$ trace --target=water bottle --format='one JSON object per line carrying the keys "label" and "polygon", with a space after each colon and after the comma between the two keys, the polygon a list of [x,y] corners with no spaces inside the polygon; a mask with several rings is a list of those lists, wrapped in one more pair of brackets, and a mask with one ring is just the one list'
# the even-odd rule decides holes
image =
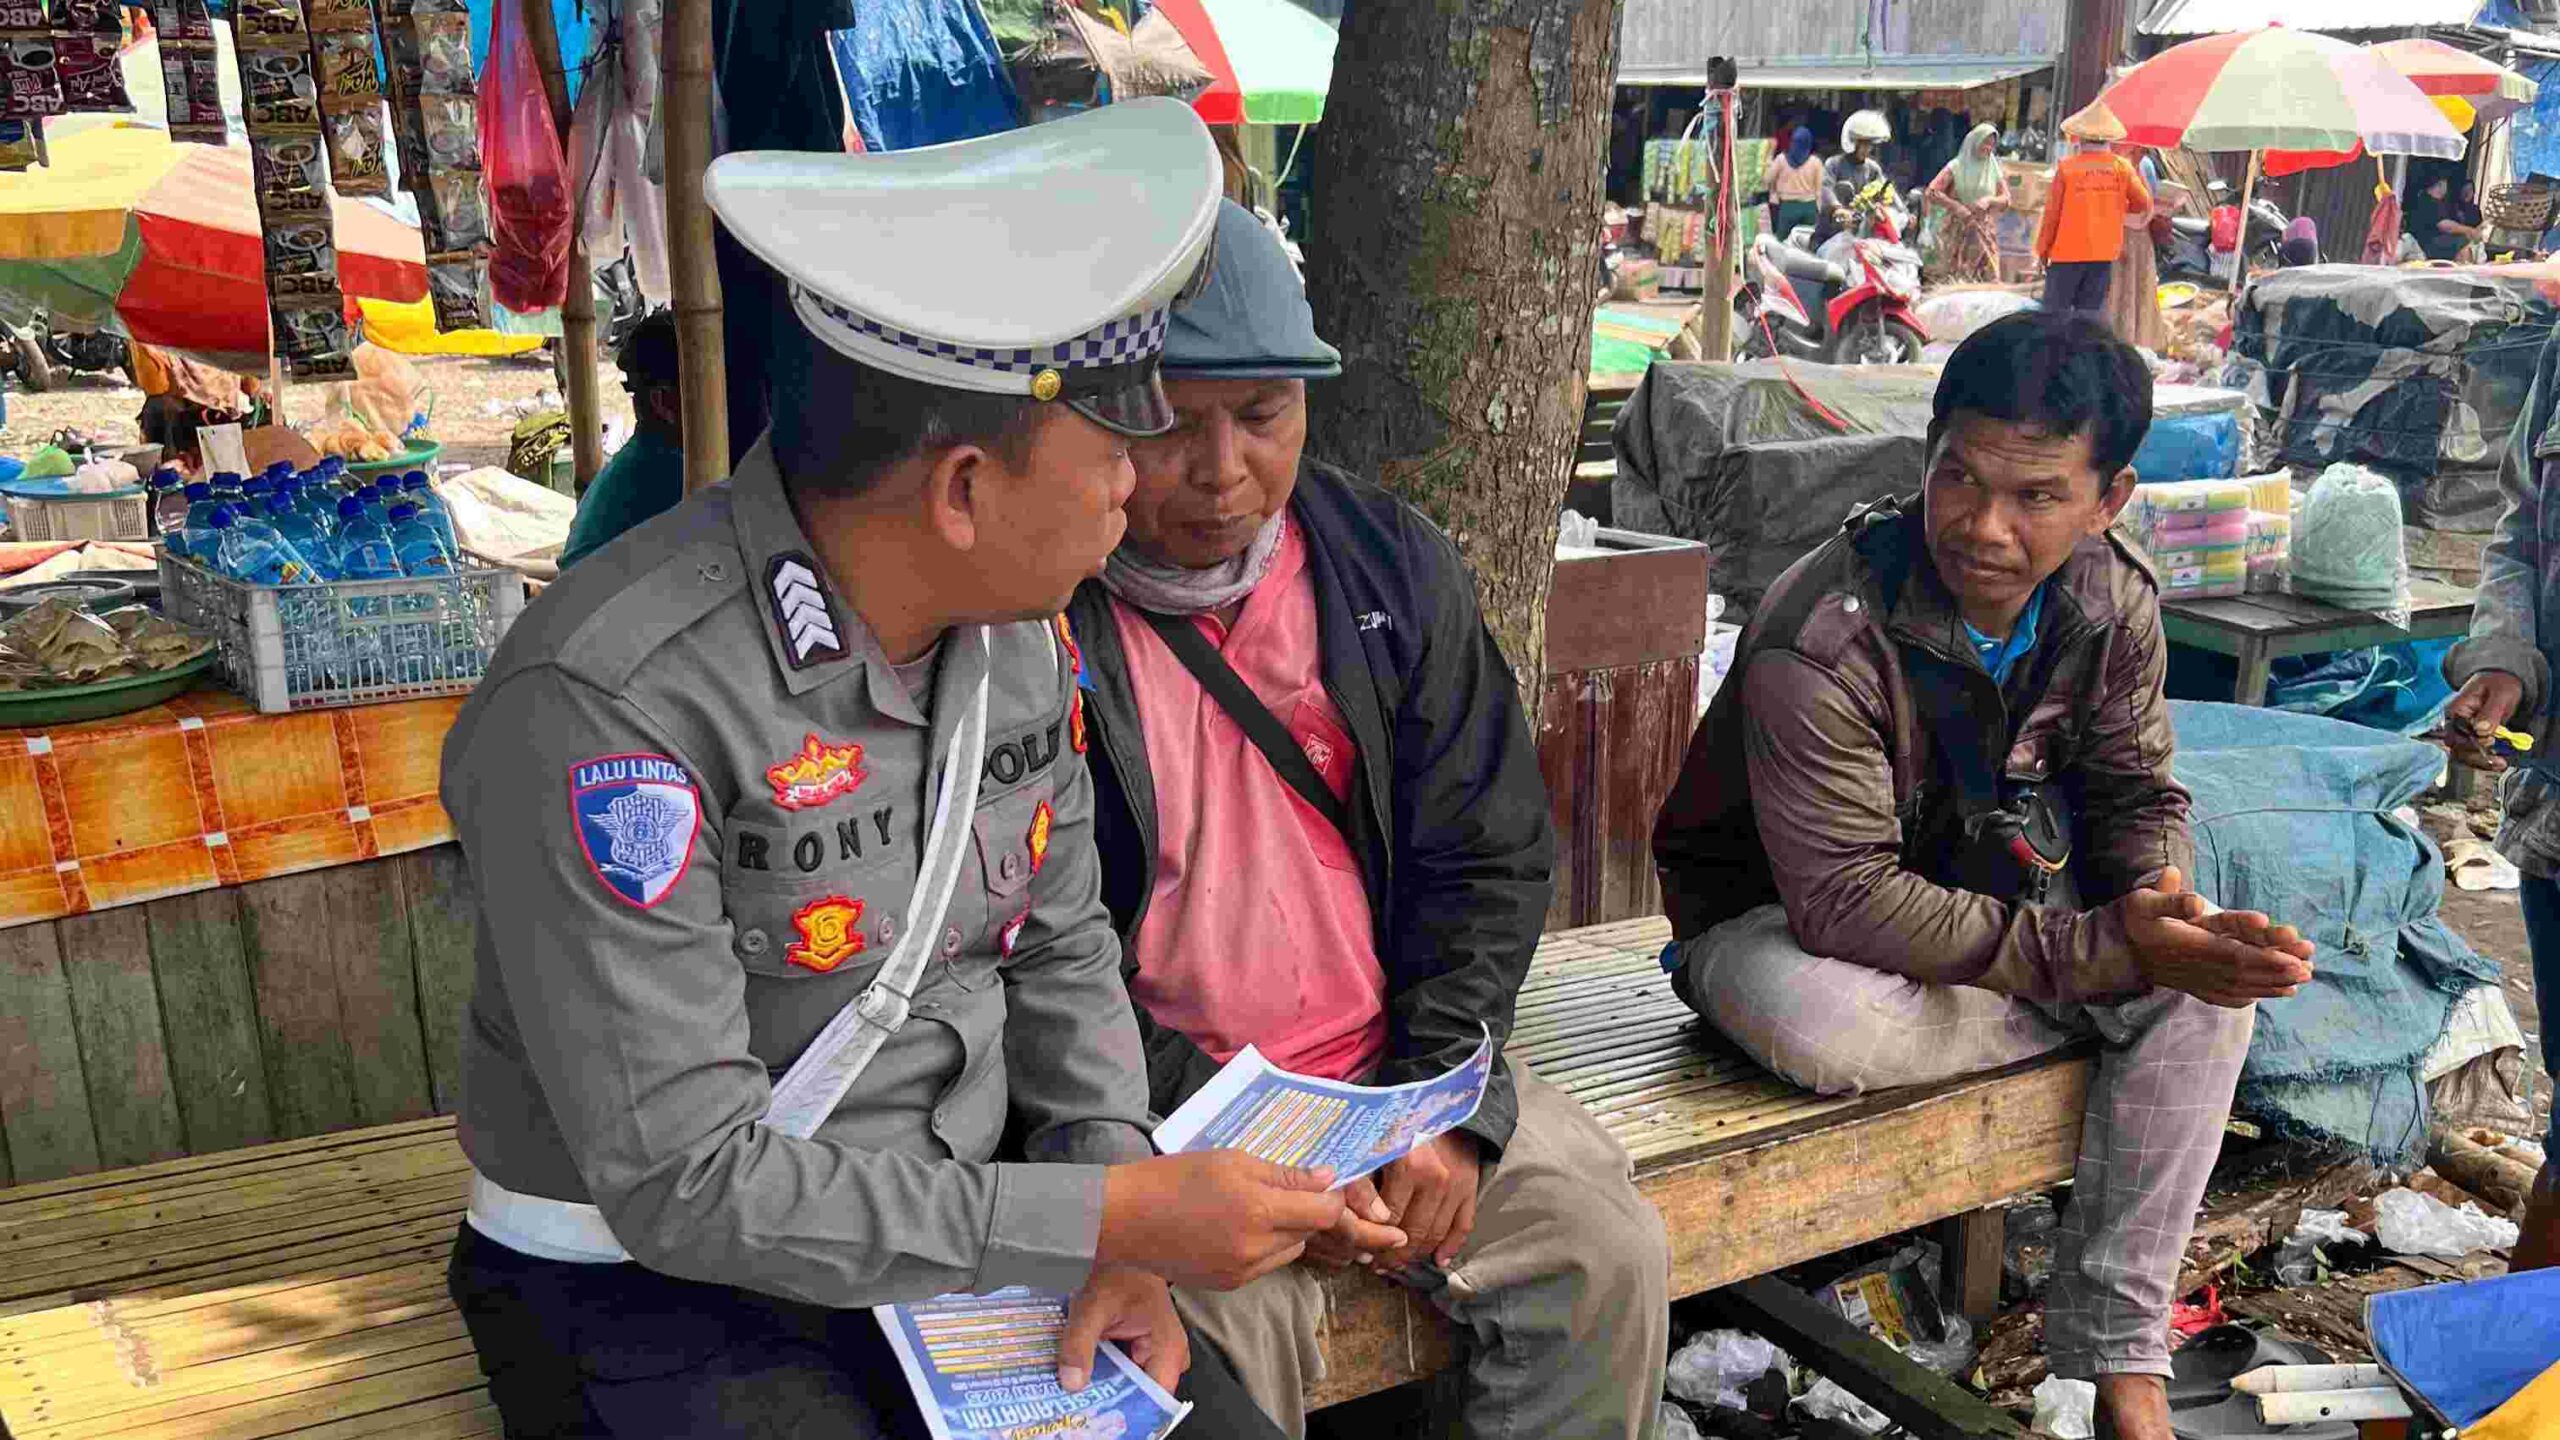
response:
{"label": "water bottle", "polygon": [[244,525],[228,506],[218,507],[209,521],[216,538],[217,562],[224,571],[241,580],[263,586],[290,586],[317,583],[320,577],[272,528],[254,520]]}
{"label": "water bottle", "polygon": [[[178,471],[168,467],[160,467],[153,474],[153,528],[171,547],[179,547],[188,511],[188,502],[184,483]],[[177,553],[184,554],[183,547]]]}
{"label": "water bottle", "polygon": [[212,478],[212,497],[218,504],[235,505],[243,498],[243,477],[237,472],[215,472]]}
{"label": "water bottle", "polygon": [[215,562],[212,550],[214,538],[209,519],[219,504],[213,497],[214,488],[211,482],[188,483],[182,490],[187,506],[181,528],[171,541],[181,555],[209,566]]}
{"label": "water bottle", "polygon": [[296,504],[292,494],[280,493],[268,499],[266,522],[306,563],[323,580],[336,579],[338,570],[337,547],[328,534],[315,524],[307,512]]}
{"label": "water bottle", "polygon": [[338,546],[341,578],[352,581],[401,578],[403,572],[389,533],[369,516],[362,501],[350,495],[338,503],[339,525],[335,536]]}
{"label": "water bottle", "polygon": [[404,476],[401,484],[403,499],[420,507],[422,521],[434,529],[449,557],[453,557],[458,565],[461,551],[446,505],[433,488],[425,471],[411,471]]}
{"label": "water bottle", "polygon": [[455,568],[452,553],[419,505],[405,501],[390,507],[391,539],[404,574],[412,576],[451,574]]}
{"label": "water bottle", "polygon": [[388,513],[388,503],[379,482],[362,484],[355,493],[362,504],[367,518],[387,532],[391,524]]}

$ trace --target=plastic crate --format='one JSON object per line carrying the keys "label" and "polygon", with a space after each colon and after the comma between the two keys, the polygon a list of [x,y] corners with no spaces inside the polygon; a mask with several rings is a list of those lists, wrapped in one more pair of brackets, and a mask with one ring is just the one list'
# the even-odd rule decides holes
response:
{"label": "plastic crate", "polygon": [[38,498],[11,494],[5,498],[13,538],[28,541],[145,540],[152,536],[147,497],[141,489],[130,489],[107,495]]}
{"label": "plastic crate", "polygon": [[470,692],[486,671],[491,654],[525,603],[522,577],[509,569],[469,569],[452,575],[279,587],[250,585],[163,550],[160,562],[163,610],[170,618],[216,638],[226,679],[267,714]]}

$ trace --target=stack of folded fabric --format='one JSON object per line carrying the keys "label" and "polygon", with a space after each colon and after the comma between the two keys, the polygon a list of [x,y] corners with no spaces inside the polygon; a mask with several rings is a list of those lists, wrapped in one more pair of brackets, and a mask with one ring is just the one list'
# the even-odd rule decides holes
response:
{"label": "stack of folded fabric", "polygon": [[2247,588],[2248,593],[2279,593],[2287,588],[2290,564],[2291,509],[2263,510],[2254,508],[2248,512],[2248,529],[2246,546]]}
{"label": "stack of folded fabric", "polygon": [[2250,482],[2224,479],[2201,479],[2140,485],[2126,515],[2135,537],[2154,562],[2164,601],[2238,595],[2248,590],[2251,527]]}

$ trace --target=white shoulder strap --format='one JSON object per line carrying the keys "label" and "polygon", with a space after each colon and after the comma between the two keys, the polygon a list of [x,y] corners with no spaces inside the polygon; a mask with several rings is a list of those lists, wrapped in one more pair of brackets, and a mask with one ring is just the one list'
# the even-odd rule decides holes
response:
{"label": "white shoulder strap", "polygon": [[[905,932],[869,987],[840,1010],[774,1086],[764,1125],[803,1138],[815,1132],[885,1044],[906,1022],[913,993],[933,955],[969,844],[985,752],[989,680],[984,672],[945,757],[934,815],[927,837]],[[975,632],[983,655],[988,643],[981,626]]]}

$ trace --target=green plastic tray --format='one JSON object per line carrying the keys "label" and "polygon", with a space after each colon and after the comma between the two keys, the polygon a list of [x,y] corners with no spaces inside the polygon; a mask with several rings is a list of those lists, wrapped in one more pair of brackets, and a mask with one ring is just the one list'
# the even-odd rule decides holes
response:
{"label": "green plastic tray", "polygon": [[400,454],[385,460],[369,462],[350,462],[345,466],[349,473],[370,477],[386,473],[404,473],[410,470],[424,470],[432,475],[434,465],[444,449],[439,441],[427,440]]}
{"label": "green plastic tray", "polygon": [[16,692],[0,692],[0,729],[62,725],[120,715],[158,704],[190,688],[199,674],[218,662],[218,651],[210,650],[169,670],[82,685]]}

